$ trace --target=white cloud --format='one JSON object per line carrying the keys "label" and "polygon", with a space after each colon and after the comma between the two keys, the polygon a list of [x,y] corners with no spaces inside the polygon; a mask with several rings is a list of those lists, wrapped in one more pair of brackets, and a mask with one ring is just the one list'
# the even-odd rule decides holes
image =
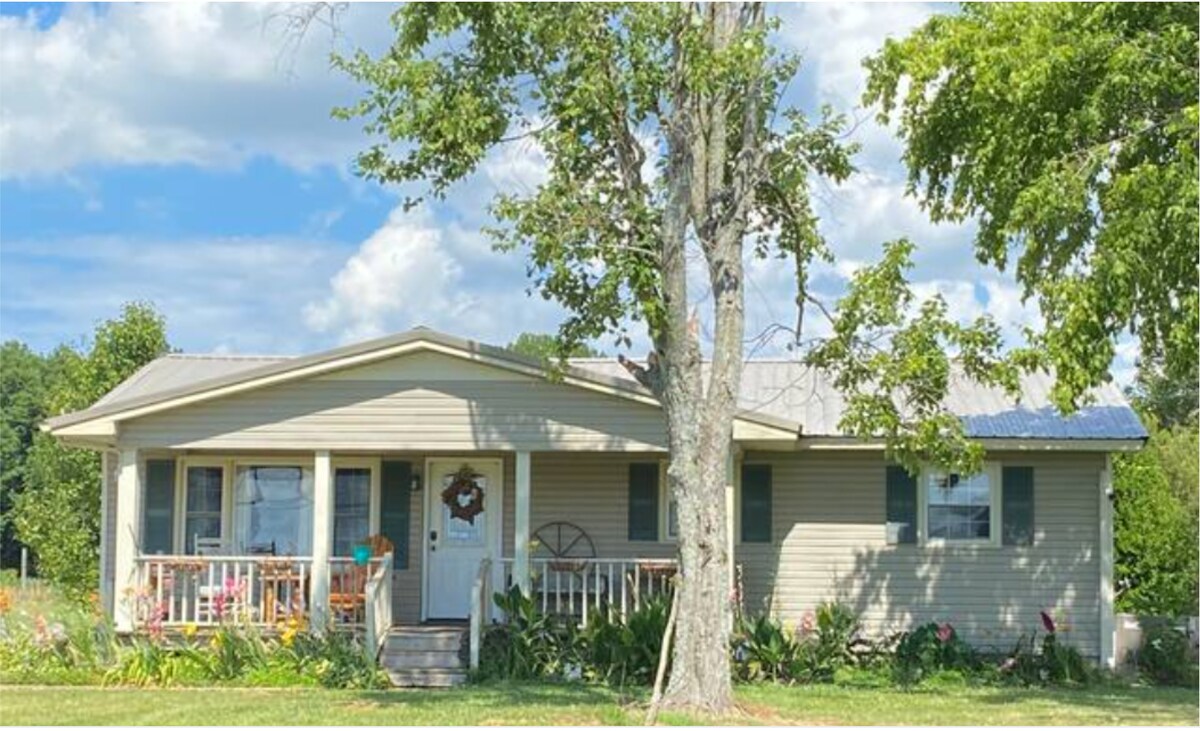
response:
{"label": "white cloud", "polygon": [[416,319],[423,313],[442,313],[451,317],[461,317],[474,303],[469,291],[461,285],[462,269],[447,249],[442,231],[422,215],[406,216],[397,209],[382,227],[370,236],[330,281],[330,294],[322,300],[307,305],[304,314],[306,325],[319,332],[337,331],[341,341],[356,341],[385,334],[388,322],[407,317],[412,325],[427,324]]}
{"label": "white cloud", "polygon": [[329,280],[327,292],[304,306],[304,324],[313,331],[334,336],[338,341],[351,342],[420,325],[501,344],[523,331],[552,331],[559,321],[562,312],[551,304],[526,296],[521,255],[494,253],[478,231],[452,223],[437,223],[433,212],[423,208],[408,212],[398,207]]}
{"label": "white cloud", "polygon": [[[315,26],[293,52],[272,7],[263,5],[180,3],[69,7],[53,25],[41,29],[33,15],[0,17],[0,177],[23,178],[60,174],[80,166],[181,163],[212,167],[235,166],[256,155],[270,156],[300,170],[326,164],[344,167],[361,144],[359,125],[329,119],[330,108],[356,100],[354,85],[327,68],[331,41],[326,29]],[[356,5],[342,17],[340,27],[346,45],[380,46],[390,34],[385,7]]]}
{"label": "white cloud", "polygon": [[264,353],[295,353],[313,349],[312,336],[293,325],[304,302],[320,293],[324,276],[335,267],[340,256],[335,243],[277,237],[168,240],[83,236],[51,240],[5,241],[3,266],[0,270],[1,307],[4,337],[18,337],[38,349],[47,349],[90,332],[98,321],[118,315],[122,303],[133,300],[152,301],[166,317],[172,344],[190,351],[225,350]]}

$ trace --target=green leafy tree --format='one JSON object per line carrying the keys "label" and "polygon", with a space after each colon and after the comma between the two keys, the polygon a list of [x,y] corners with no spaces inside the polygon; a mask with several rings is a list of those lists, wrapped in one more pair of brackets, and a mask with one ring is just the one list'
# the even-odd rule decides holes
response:
{"label": "green leafy tree", "polygon": [[[517,338],[506,346],[508,350],[534,358],[550,361],[560,358],[561,352],[558,338],[551,333],[519,333]],[[602,357],[604,353],[584,343],[578,343],[567,353],[567,357]]]}
{"label": "green leafy tree", "polygon": [[1197,292],[1198,250],[1198,15],[1188,3],[965,4],[956,15],[937,15],[902,40],[890,40],[866,65],[870,73],[865,103],[879,103],[882,122],[898,121],[911,188],[934,221],[978,220],[975,250],[980,260],[1004,269],[1012,259],[1025,297],[1035,299],[1046,321],[1045,331],[1028,334],[1031,350],[1056,372],[1055,401],[1064,411],[1073,408],[1087,389],[1107,379],[1120,333],[1136,332],[1145,357],[1160,360],[1167,376],[1196,383],[1200,305]]}
{"label": "green leafy tree", "polygon": [[[16,497],[12,513],[18,538],[36,553],[39,573],[59,585],[70,597],[83,600],[97,587],[101,467],[99,454],[91,450],[67,447],[45,433],[34,434],[25,469],[25,489]],[[62,345],[51,357],[48,367],[56,374],[47,386],[45,414],[51,415],[86,408],[145,364],[168,351],[164,319],[147,303],[127,303],[120,317],[99,324],[85,353]]]}
{"label": "green leafy tree", "polygon": [[1200,381],[1194,376],[1173,376],[1166,374],[1160,364],[1143,360],[1139,365],[1135,382],[1128,390],[1129,395],[1139,410],[1149,415],[1162,427],[1171,427],[1190,424],[1195,426],[1200,418]]}
{"label": "green leafy tree", "polygon": [[1121,455],[1114,458],[1115,512],[1114,516],[1115,572],[1118,610],[1140,614],[1179,616],[1194,616],[1197,612],[1197,597],[1200,590],[1200,562],[1197,545],[1200,540],[1200,512],[1196,493],[1200,482],[1200,441],[1195,425],[1158,428],[1151,423],[1151,436],[1145,449],[1137,453]]}
{"label": "green leafy tree", "polygon": [[[665,4],[412,3],[394,13],[395,42],[377,59],[363,52],[335,63],[368,88],[358,104],[334,114],[363,120],[372,145],[357,158],[358,173],[385,183],[423,182],[426,194],[438,198],[474,171],[494,148],[520,140],[538,144],[548,160],[547,180],[529,192],[498,195],[491,209],[498,223],[490,232],[501,250],[524,250],[536,289],[569,312],[557,335],[556,356],[565,358],[581,343],[609,335],[628,348],[631,323],[644,323],[654,347],[645,362],[626,365],[663,405],[671,457],[667,481],[679,507],[680,615],[675,634],[666,705],[722,712],[732,705],[728,652],[732,615],[730,558],[726,549],[725,477],[744,354],[744,254],[792,260],[798,306],[816,301],[807,290],[810,263],[831,258],[810,205],[809,186],[814,175],[840,181],[851,175],[851,148],[842,144],[843,120],[826,109],[817,120],[778,104],[782,89],[795,74],[799,59],[778,53],[767,40],[774,26],[761,3]],[[990,324],[952,325],[940,298],[917,304],[906,287],[911,245],[898,241],[878,267],[862,272],[836,312],[842,328],[812,357],[851,390],[859,411],[845,423],[858,434],[886,437],[893,453],[914,465],[923,451],[957,466],[978,464],[979,449],[963,438],[961,426],[940,408],[954,353],[964,352],[965,367],[991,383],[1005,378],[1012,369],[982,367],[998,349],[997,332]],[[690,256],[703,263],[713,324],[707,383],[702,380],[702,347],[691,321],[687,265]],[[893,393],[883,393],[862,373],[885,365]],[[900,339],[900,359],[877,349],[884,338]],[[793,338],[800,343],[803,319],[798,315]]]}
{"label": "green leafy tree", "polygon": [[27,457],[40,421],[45,416],[45,382],[47,371],[45,360],[18,341],[9,341],[0,346],[0,541],[0,566],[14,566],[19,560],[20,543],[16,541],[11,520],[11,511],[15,497],[21,493],[27,479]]}

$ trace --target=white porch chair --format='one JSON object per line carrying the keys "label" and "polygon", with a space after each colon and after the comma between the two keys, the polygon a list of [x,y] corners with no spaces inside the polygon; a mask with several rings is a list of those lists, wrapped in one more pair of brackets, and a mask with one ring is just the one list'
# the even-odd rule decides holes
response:
{"label": "white porch chair", "polygon": [[[196,598],[198,619],[203,622],[211,622],[216,620],[216,614],[214,610],[214,599],[222,592],[223,588],[221,577],[211,570],[207,570],[197,577]],[[193,535],[193,551],[196,556],[221,556],[227,553],[221,537],[205,537]]]}

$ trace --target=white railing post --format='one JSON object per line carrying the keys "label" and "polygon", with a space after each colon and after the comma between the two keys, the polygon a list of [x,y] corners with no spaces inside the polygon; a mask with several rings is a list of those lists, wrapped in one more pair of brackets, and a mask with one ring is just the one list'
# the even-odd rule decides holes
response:
{"label": "white railing post", "polygon": [[366,643],[373,657],[377,657],[385,644],[391,624],[392,553],[388,552],[378,563],[378,566],[371,573],[365,587],[364,610],[364,627]]}
{"label": "white railing post", "polygon": [[333,529],[332,522],[334,501],[331,456],[328,450],[320,450],[314,454],[313,547],[313,561],[311,573],[310,626],[316,633],[323,633],[330,620],[329,596],[330,592],[330,558],[332,553]]}
{"label": "white railing post", "polygon": [[117,512],[115,524],[115,537],[113,618],[115,629],[119,632],[132,632],[136,619],[137,589],[137,555],[141,540],[141,505],[142,493],[138,451],[134,449],[121,449],[118,458],[117,491]]}
{"label": "white railing post", "polygon": [[471,595],[469,622],[469,664],[471,669],[478,669],[483,631],[490,602],[487,587],[489,577],[491,573],[491,561],[485,558],[481,562],[472,586]]}

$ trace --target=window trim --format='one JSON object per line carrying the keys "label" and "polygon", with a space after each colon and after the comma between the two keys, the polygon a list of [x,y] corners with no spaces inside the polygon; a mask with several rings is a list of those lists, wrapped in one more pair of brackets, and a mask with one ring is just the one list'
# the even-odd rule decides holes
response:
{"label": "window trim", "polygon": [[678,535],[671,535],[670,528],[670,504],[672,500],[670,494],[669,482],[667,476],[668,461],[661,459],[657,461],[659,468],[658,478],[659,496],[659,520],[657,542],[673,544],[678,542]]}
{"label": "window trim", "polygon": [[[331,463],[333,489],[336,490],[336,474],[338,469],[366,469],[370,470],[369,485],[370,491],[368,509],[368,536],[380,534],[381,514],[381,501],[382,457],[333,457]],[[331,519],[336,519],[336,494],[331,509]]]}
{"label": "window trim", "polygon": [[232,511],[232,478],[231,461],[224,458],[200,456],[184,456],[176,458],[176,497],[174,550],[177,555],[186,555],[186,541],[187,495],[188,490],[187,473],[189,467],[216,467],[222,470],[221,488],[222,492],[222,502],[220,514],[220,538],[223,545],[228,545],[230,538]]}
{"label": "window trim", "polygon": [[1001,533],[1003,526],[1002,513],[1002,464],[997,461],[985,461],[979,474],[987,473],[989,481],[989,539],[957,539],[933,538],[928,535],[928,480],[934,474],[945,471],[925,465],[920,471],[917,487],[918,511],[918,531],[917,542],[919,546],[947,548],[958,547],[970,547],[999,548],[1003,546]]}

